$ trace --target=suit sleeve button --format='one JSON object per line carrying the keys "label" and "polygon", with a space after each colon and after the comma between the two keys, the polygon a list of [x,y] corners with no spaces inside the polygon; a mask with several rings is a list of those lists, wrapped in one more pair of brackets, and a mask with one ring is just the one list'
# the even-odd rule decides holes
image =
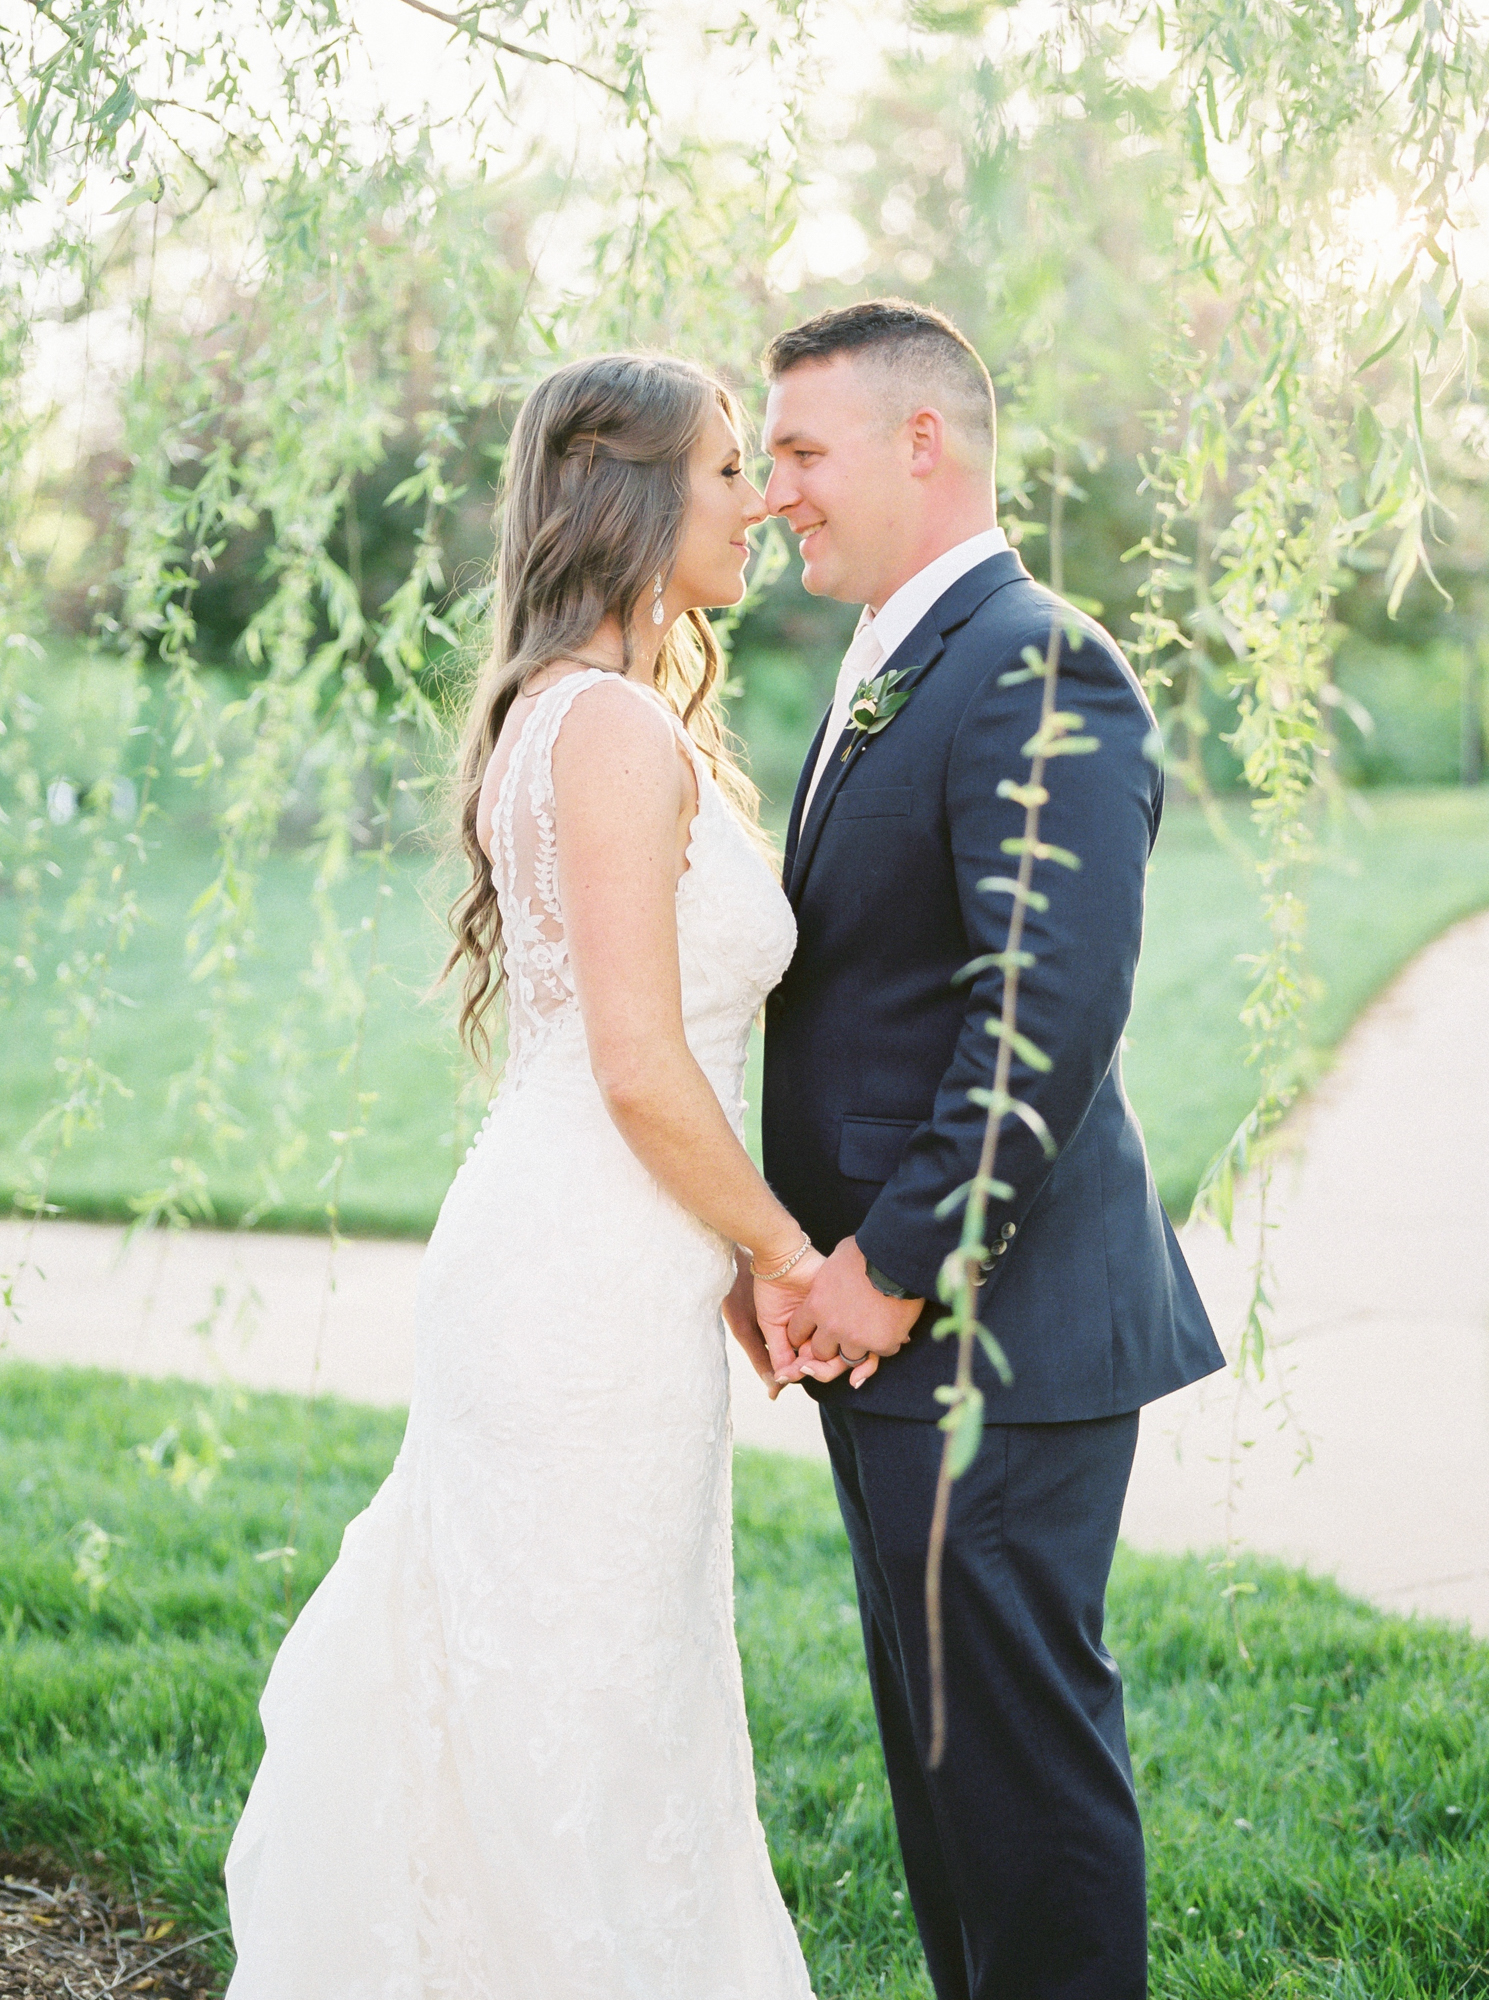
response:
{"label": "suit sleeve button", "polygon": [[1017,1225],[1011,1221],[1002,1225],[1001,1234],[1005,1241],[1011,1241],[1017,1232]]}

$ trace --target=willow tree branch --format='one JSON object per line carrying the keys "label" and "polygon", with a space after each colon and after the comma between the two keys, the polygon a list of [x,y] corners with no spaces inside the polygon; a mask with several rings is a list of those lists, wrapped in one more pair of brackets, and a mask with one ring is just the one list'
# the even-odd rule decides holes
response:
{"label": "willow tree branch", "polygon": [[[958,1421],[971,1414],[966,1405],[975,1403],[980,1423],[981,1398],[974,1383],[973,1361],[979,1333],[978,1314],[986,1248],[982,1240],[1003,1121],[1010,1104],[1009,1086],[1015,1041],[1026,912],[1030,904],[1034,864],[1039,853],[1040,809],[1048,797],[1045,780],[1049,755],[1058,753],[1056,700],[1062,626],[1057,613],[1052,622],[1041,672],[1043,681],[1038,729],[1028,748],[1032,749],[1029,779],[1019,791],[1025,802],[1025,820],[1011,915],[1002,959],[1003,984],[998,1051],[976,1172],[969,1187],[961,1240],[956,1254],[956,1282],[949,1298],[957,1343],[957,1363],[948,1411],[941,1423],[946,1433],[936,1485],[925,1572],[931,1719],[928,1767],[938,1770],[945,1753],[947,1737],[942,1586],[951,1490],[958,1475]],[[1063,518],[1066,484],[1058,441],[1051,476],[1050,585],[1057,596],[1063,587]]]}
{"label": "willow tree branch", "polygon": [[[947,1736],[942,1599],[942,1575],[957,1439],[951,1420],[974,1389],[973,1367],[984,1250],[981,1240],[990,1185],[996,1168],[999,1137],[1007,1104],[1018,1006],[1023,932],[1039,838],[1040,806],[1046,771],[1046,754],[1040,748],[1031,761],[1022,849],[1004,957],[1005,963],[1000,1036],[990,1103],[975,1177],[971,1185],[961,1246],[956,1302],[957,1365],[954,1381],[956,1400],[949,1409],[928,1541],[925,1580],[931,1707],[930,1769],[938,1769],[944,1756]],[[1047,736],[1055,709],[1061,626],[1057,617],[1052,624],[1043,669],[1043,689],[1037,743]]]}
{"label": "willow tree branch", "polygon": [[453,14],[430,4],[425,0],[402,0],[402,4],[491,46],[505,54],[546,66],[560,66],[606,90],[624,101],[629,101],[623,88],[582,65],[557,55],[513,43],[478,26],[479,10],[464,14]]}
{"label": "willow tree branch", "polygon": [[[207,172],[158,115],[157,106],[164,105],[199,115],[226,131],[222,121],[211,112],[170,97],[145,99],[135,93],[135,102],[139,110],[176,149],[204,184],[204,193],[185,219],[189,219],[220,183]],[[53,12],[47,0],[29,0],[34,10],[78,49],[84,46],[80,34]],[[129,81],[124,71],[105,58],[100,61],[103,72],[117,83]]]}

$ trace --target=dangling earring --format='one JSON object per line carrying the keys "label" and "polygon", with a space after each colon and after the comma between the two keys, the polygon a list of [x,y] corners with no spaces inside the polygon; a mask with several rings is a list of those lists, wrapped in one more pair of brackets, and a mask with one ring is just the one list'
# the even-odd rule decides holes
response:
{"label": "dangling earring", "polygon": [[662,600],[663,581],[659,571],[655,578],[653,603],[651,616],[654,624],[660,626],[664,621],[664,612]]}

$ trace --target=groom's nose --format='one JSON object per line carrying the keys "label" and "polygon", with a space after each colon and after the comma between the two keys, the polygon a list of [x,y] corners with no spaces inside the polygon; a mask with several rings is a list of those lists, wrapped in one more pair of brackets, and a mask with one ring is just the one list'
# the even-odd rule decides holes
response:
{"label": "groom's nose", "polygon": [[774,461],[764,489],[763,497],[766,508],[772,515],[783,514],[791,507],[798,503],[801,497],[795,481],[790,478],[788,469],[782,462]]}

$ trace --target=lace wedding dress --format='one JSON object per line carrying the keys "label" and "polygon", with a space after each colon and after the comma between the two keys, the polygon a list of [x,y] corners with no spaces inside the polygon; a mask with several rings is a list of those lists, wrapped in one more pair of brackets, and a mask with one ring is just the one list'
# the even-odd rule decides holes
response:
{"label": "lace wedding dress", "polygon": [[[261,1704],[267,1748],[227,1862],[237,1966],[230,2000],[811,2000],[807,1972],[772,1873],[759,1823],[732,1609],[729,1378],[718,1307],[733,1278],[731,1246],[672,1200],[639,1165],[607,1115],[589,1067],[557,893],[552,750],[572,702],[652,699],[609,674],[585,670],[554,683],[530,709],[501,785],[493,833],[509,995],[510,1060],[482,1131],[447,1194],[419,1279],[415,1392],[399,1459],[282,1645]],[[676,900],[686,1038],[738,1129],[748,1028],[794,947],[790,907],[692,750],[700,800]]]}

